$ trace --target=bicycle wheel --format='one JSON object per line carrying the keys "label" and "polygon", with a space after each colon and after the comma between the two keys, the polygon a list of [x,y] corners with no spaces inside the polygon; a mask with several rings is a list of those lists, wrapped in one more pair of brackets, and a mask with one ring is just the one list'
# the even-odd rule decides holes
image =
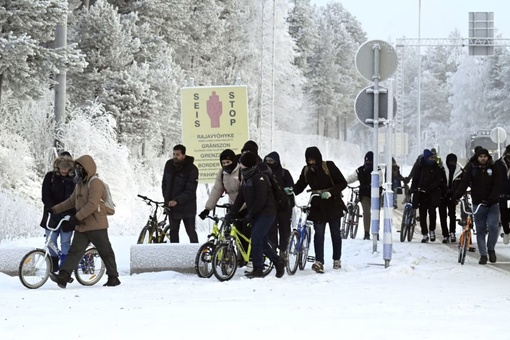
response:
{"label": "bicycle wheel", "polygon": [[345,213],[347,214],[343,216],[341,228],[341,235],[342,239],[347,239],[348,235],[348,222],[347,224],[348,218],[348,213]]}
{"label": "bicycle wheel", "polygon": [[359,205],[356,205],[353,210],[352,215],[351,234],[352,235],[350,235],[352,239],[355,239],[357,234],[359,223],[359,216],[360,218],[359,211]]}
{"label": "bicycle wheel", "polygon": [[264,254],[263,263],[263,273],[264,277],[268,275],[272,270],[274,265],[272,261],[266,256]]}
{"label": "bicycle wheel", "polygon": [[231,279],[234,275],[236,271],[237,267],[237,256],[233,245],[229,244],[221,244],[213,251],[212,262],[213,272],[215,277],[220,281],[226,281]]}
{"label": "bicycle wheel", "polygon": [[304,270],[306,266],[308,255],[310,243],[311,232],[311,228],[307,225],[307,231],[303,236],[300,243],[300,248],[298,260],[299,270]]}
{"label": "bicycle wheel", "polygon": [[93,247],[86,250],[83,256],[74,272],[76,279],[79,283],[85,286],[91,286],[97,283],[103,276],[105,272],[105,264],[99,254],[98,250],[94,247]]}
{"label": "bicycle wheel", "polygon": [[400,236],[400,241],[403,242],[405,241],[409,231],[409,225],[411,209],[409,209],[410,207],[406,205],[404,209],[404,210],[401,223]]}
{"label": "bicycle wheel", "polygon": [[160,234],[160,241],[161,243],[165,243],[165,237],[169,244],[170,242],[170,225],[166,225],[164,229],[163,233]]}
{"label": "bicycle wheel", "polygon": [[415,217],[416,212],[411,206],[409,210],[410,212],[408,222],[408,227],[407,238],[408,242],[411,242],[414,236],[414,234],[416,223],[416,215]]}
{"label": "bicycle wheel", "polygon": [[345,216],[344,217],[343,223],[344,227],[344,235],[342,235],[344,239],[347,239],[351,233],[352,223],[351,225],[352,207],[350,204],[347,208],[347,212]]}
{"label": "bicycle wheel", "polygon": [[299,259],[299,232],[295,229],[291,234],[288,245],[287,250],[288,259],[286,266],[287,273],[290,275],[294,275],[297,270]]}
{"label": "bicycle wheel", "polygon": [[465,262],[465,260],[469,246],[469,233],[467,232],[462,232],[461,234],[461,238],[462,242],[460,246],[459,247],[459,261],[461,264],[462,266]]}
{"label": "bicycle wheel", "polygon": [[151,226],[150,225],[146,225],[141,231],[138,238],[137,243],[138,244],[145,244],[154,243],[154,237]]}
{"label": "bicycle wheel", "polygon": [[202,245],[197,252],[195,259],[195,270],[198,277],[205,278],[209,278],[213,275],[212,260],[212,255],[214,251],[215,247],[214,241],[208,241]]}
{"label": "bicycle wheel", "polygon": [[36,289],[42,286],[48,280],[50,271],[52,267],[51,262],[49,255],[45,257],[45,251],[41,249],[35,249],[26,254],[22,259],[20,263],[18,273],[21,283],[26,287],[30,289]]}

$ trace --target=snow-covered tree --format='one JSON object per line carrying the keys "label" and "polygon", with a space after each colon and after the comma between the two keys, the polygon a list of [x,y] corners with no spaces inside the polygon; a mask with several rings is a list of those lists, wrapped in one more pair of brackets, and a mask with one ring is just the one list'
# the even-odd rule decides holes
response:
{"label": "snow-covered tree", "polygon": [[13,96],[19,98],[40,97],[53,82],[50,76],[65,69],[70,70],[80,70],[85,64],[82,56],[73,45],[55,49],[53,44],[57,24],[66,22],[68,12],[66,0],[46,0],[42,1],[24,0],[11,1],[7,0],[0,0],[0,98],[3,91],[10,89]]}

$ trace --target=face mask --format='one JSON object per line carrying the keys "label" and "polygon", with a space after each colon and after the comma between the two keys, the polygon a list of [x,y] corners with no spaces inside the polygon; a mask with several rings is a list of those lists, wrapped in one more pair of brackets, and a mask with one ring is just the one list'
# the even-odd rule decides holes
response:
{"label": "face mask", "polygon": [[233,163],[230,164],[226,166],[222,166],[222,168],[225,172],[229,174],[233,172],[232,171],[236,168],[237,164],[233,162]]}

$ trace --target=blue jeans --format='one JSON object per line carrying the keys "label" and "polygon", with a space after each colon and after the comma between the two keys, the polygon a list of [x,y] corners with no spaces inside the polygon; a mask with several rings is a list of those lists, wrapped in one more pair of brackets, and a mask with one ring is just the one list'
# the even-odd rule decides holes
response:
{"label": "blue jeans", "polygon": [[[68,232],[64,232],[61,228],[51,234],[51,241],[57,245],[57,240],[60,235],[60,248],[63,255],[67,255],[69,251],[71,242],[71,240],[73,233],[72,231]],[[49,249],[51,257],[56,257],[58,256],[52,248]],[[50,233],[48,229],[45,234],[45,236],[47,239]]]}
{"label": "blue jeans", "polygon": [[264,254],[275,264],[279,259],[279,258],[275,251],[269,244],[267,235],[270,228],[274,221],[276,216],[272,215],[265,215],[263,216],[258,216],[254,221],[252,225],[251,240],[252,248],[251,252],[252,256],[253,268],[256,269],[263,269],[264,263],[263,258]]}
{"label": "blue jeans", "polygon": [[[333,250],[333,260],[340,260],[341,256],[342,244],[342,240],[340,230],[340,225],[341,217],[333,219],[327,222],[329,224],[332,242]],[[325,231],[326,223],[318,222],[314,222],[314,228],[315,232],[314,239],[314,243],[315,257],[316,261],[320,262],[324,265],[324,245]]]}
{"label": "blue jeans", "polygon": [[[476,229],[476,233],[478,248],[481,256],[487,256],[487,251],[490,250],[490,251],[495,250],[495,246],[497,242],[499,230],[499,204],[493,204],[492,206],[488,207],[482,205],[478,209],[478,205],[474,206],[474,211],[478,210],[474,216],[474,220]],[[487,245],[486,242],[486,236],[488,230]]]}

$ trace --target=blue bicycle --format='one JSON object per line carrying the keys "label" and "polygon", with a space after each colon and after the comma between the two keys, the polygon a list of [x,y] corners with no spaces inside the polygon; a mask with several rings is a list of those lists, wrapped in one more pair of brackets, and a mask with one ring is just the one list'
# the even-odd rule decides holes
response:
{"label": "blue bicycle", "polygon": [[321,195],[317,193],[311,195],[307,205],[303,206],[295,206],[300,210],[297,217],[297,223],[290,236],[287,250],[288,258],[286,268],[289,275],[293,275],[297,272],[298,265],[300,270],[304,269],[307,261],[313,262],[316,258],[308,256],[312,234],[311,232],[312,222],[307,220],[310,210],[312,198]]}

